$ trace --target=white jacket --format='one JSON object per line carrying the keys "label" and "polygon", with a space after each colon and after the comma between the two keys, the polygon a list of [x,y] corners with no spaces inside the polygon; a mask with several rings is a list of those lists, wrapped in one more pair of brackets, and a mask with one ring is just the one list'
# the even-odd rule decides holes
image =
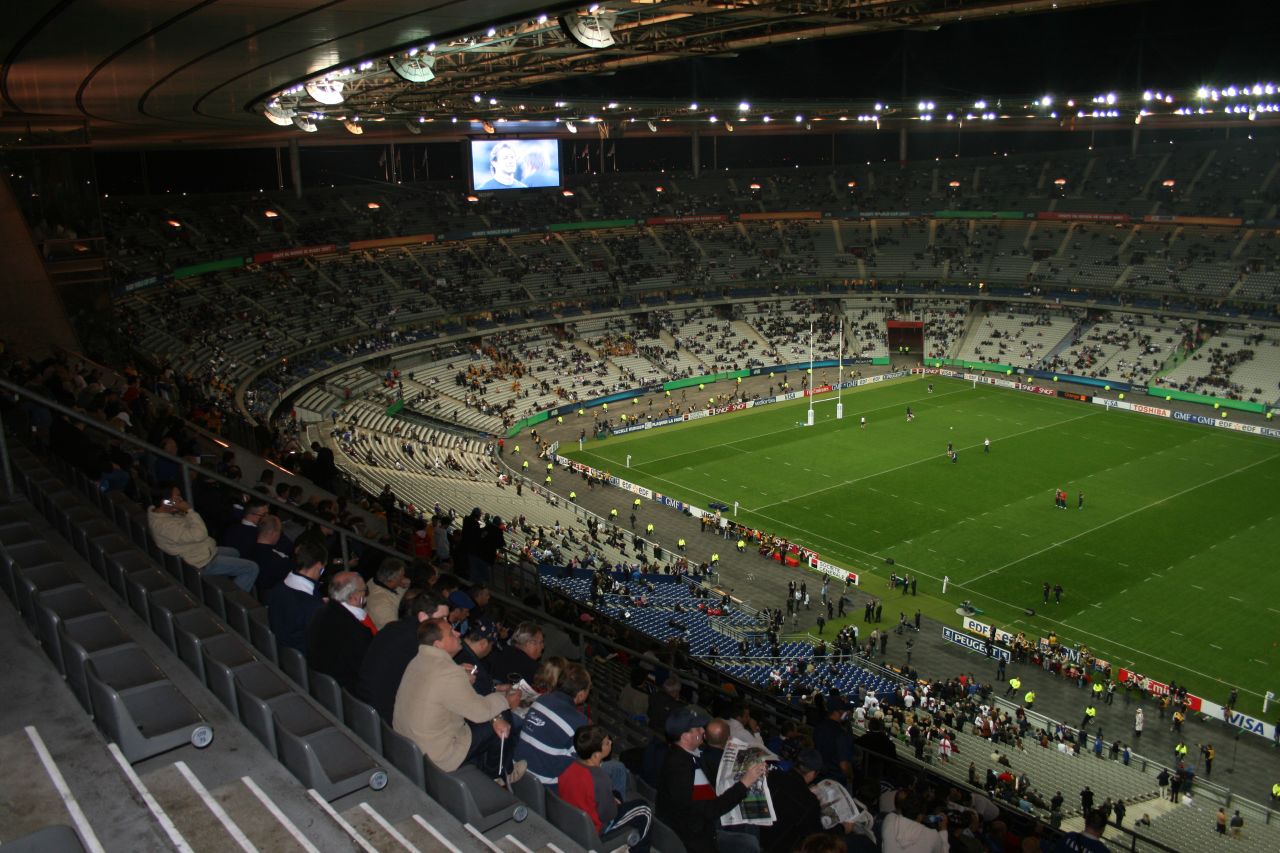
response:
{"label": "white jacket", "polygon": [[882,826],[882,853],[949,853],[949,843],[946,831],[932,829],[919,822],[903,817],[895,812],[886,816]]}

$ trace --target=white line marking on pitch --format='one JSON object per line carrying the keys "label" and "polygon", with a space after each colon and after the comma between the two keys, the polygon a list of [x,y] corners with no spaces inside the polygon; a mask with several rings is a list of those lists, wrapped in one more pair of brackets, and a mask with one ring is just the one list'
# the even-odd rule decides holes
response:
{"label": "white line marking on pitch", "polygon": [[1229,596],[1231,595],[1228,596],[1231,600],[1239,602],[1243,602],[1243,599],[1239,598],[1235,596]]}
{"label": "white line marking on pitch", "polygon": [[1195,589],[1203,591],[1204,587],[1198,585],[1192,584],[1190,584],[1191,587]]}
{"label": "white line marking on pitch", "polygon": [[1177,492],[1130,511],[1094,527],[1080,532],[1064,540],[1050,545],[991,570],[973,579],[970,584],[975,583],[990,575],[1034,557],[1098,530],[1193,491],[1267,462],[1272,461],[1278,457],[1274,455],[1253,462]]}
{"label": "white line marking on pitch", "polygon": [[1209,643],[1210,647],[1215,648],[1213,649],[1223,650],[1222,647],[1218,646],[1215,644]]}
{"label": "white line marking on pitch", "polygon": [[1170,633],[1180,637],[1185,635],[1179,632],[1170,630]]}

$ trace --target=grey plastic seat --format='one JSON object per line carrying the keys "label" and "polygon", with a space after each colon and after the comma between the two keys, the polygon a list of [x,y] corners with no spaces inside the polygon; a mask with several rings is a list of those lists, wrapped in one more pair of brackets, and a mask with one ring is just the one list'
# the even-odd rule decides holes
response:
{"label": "grey plastic seat", "polygon": [[305,656],[298,650],[289,646],[278,646],[278,664],[281,671],[305,692],[309,692],[309,671]]}
{"label": "grey plastic seat", "polygon": [[[14,599],[20,613],[30,626],[34,627],[34,597],[38,592],[55,589],[80,583],[79,579],[52,553],[43,542],[32,546],[24,545],[9,550],[11,578],[15,593]],[[15,552],[28,552],[39,562],[28,562],[23,558],[27,554],[19,553],[18,557],[13,557]]]}
{"label": "grey plastic seat", "polygon": [[160,561],[165,572],[181,582],[182,578],[182,569],[183,561],[180,557],[170,554],[162,554]]}
{"label": "grey plastic seat", "polygon": [[342,713],[340,717],[344,722],[372,751],[382,754],[382,720],[376,709],[356,697],[344,688],[341,692]]}
{"label": "grey plastic seat", "polygon": [[332,676],[309,669],[309,691],[311,696],[316,699],[323,708],[338,719],[343,719],[343,711],[342,688]]}
{"label": "grey plastic seat", "polygon": [[348,736],[335,727],[302,697],[293,695],[272,704],[279,758],[307,787],[314,789],[329,802],[366,787],[380,790],[386,786],[388,779],[386,772]]}
{"label": "grey plastic seat", "polygon": [[272,704],[296,695],[291,685],[279,676],[275,669],[261,662],[239,668],[234,671],[237,713],[241,722],[273,754],[278,754],[272,710]]}
{"label": "grey plastic seat", "polygon": [[633,828],[624,827],[609,833],[602,837],[598,834],[590,818],[584,811],[567,803],[554,792],[546,789],[546,820],[586,850],[607,851],[624,845],[629,846],[636,844],[641,840],[639,831]]}
{"label": "grey plastic seat", "polygon": [[679,836],[668,826],[655,817],[652,822],[649,837],[651,849],[663,853],[687,853],[686,848]]}
{"label": "grey plastic seat", "polygon": [[146,654],[135,646],[99,654],[85,663],[85,674],[95,721],[107,737],[117,743],[127,760],[134,763],[187,744],[202,748],[212,742],[213,730],[186,698],[160,671]]}
{"label": "grey plastic seat", "polygon": [[416,743],[408,737],[401,735],[379,718],[382,748],[381,753],[390,763],[422,789],[427,790],[427,778],[424,757]]}
{"label": "grey plastic seat", "polygon": [[108,561],[113,557],[121,557],[126,554],[133,553],[142,556],[127,538],[121,535],[118,529],[113,527],[111,532],[105,535],[92,537],[89,541],[89,563],[100,576],[109,577],[108,570]]}
{"label": "grey plastic seat", "polygon": [[224,633],[205,640],[201,645],[206,686],[232,713],[238,715],[238,709],[235,687],[235,670],[259,662],[253,651],[242,638],[230,633]]}
{"label": "grey plastic seat", "polygon": [[123,579],[125,590],[125,597],[131,609],[143,619],[147,619],[150,611],[149,602],[150,597],[159,591],[174,587],[172,580],[155,568],[151,567],[125,575]]}
{"label": "grey plastic seat", "polygon": [[531,774],[527,773],[512,785],[512,791],[531,811],[542,817],[546,818],[546,787]]}
{"label": "grey plastic seat", "polygon": [[38,636],[47,653],[54,662],[60,672],[65,673],[58,630],[61,623],[104,611],[102,604],[84,585],[79,584],[37,593],[34,600]]}
{"label": "grey plastic seat", "polygon": [[200,594],[205,605],[220,619],[225,620],[226,613],[225,604],[225,595],[228,588],[235,588],[235,584],[229,577],[216,575],[206,577],[202,572],[200,578],[201,590]]}
{"label": "grey plastic seat", "polygon": [[267,612],[265,607],[250,613],[249,632],[251,643],[262,655],[273,663],[277,662],[278,658],[277,640],[267,621]]}
{"label": "grey plastic seat", "polygon": [[174,623],[175,642],[177,654],[197,676],[201,681],[205,681],[204,662],[201,646],[210,639],[226,633],[205,609],[194,609],[175,616]]}
{"label": "grey plastic seat", "polygon": [[126,540],[122,540],[127,546],[127,550],[120,551],[104,555],[104,575],[107,582],[122,599],[128,601],[128,592],[126,582],[128,575],[142,571],[154,570],[154,564],[147,556]]}
{"label": "grey plastic seat", "polygon": [[79,554],[87,559],[87,551],[83,546],[87,540],[84,534],[84,528],[96,524],[106,524],[100,513],[93,508],[77,501],[74,505],[61,507],[55,512],[55,516],[59,533],[74,546]]}
{"label": "grey plastic seat", "polygon": [[424,759],[429,792],[461,822],[470,823],[483,833],[510,820],[521,822],[528,817],[528,808],[513,795],[488,777],[477,767],[465,765],[450,773],[443,771],[428,759]]}
{"label": "grey plastic seat", "polygon": [[232,630],[247,640],[252,640],[252,631],[250,625],[250,620],[256,618],[266,621],[265,606],[251,595],[241,590],[232,582],[230,590],[225,590],[223,594],[224,610],[224,619]]}
{"label": "grey plastic seat", "polygon": [[84,669],[85,663],[95,655],[135,644],[110,614],[104,611],[85,616],[59,624],[59,638],[66,679],[69,686],[87,711],[92,711]]}
{"label": "grey plastic seat", "polygon": [[196,609],[198,605],[182,587],[172,585],[150,592],[146,599],[147,617],[152,629],[169,648],[176,651],[177,647],[175,625],[175,621],[179,615]]}
{"label": "grey plastic seat", "polygon": [[5,853],[47,853],[52,850],[61,853],[85,853],[85,849],[78,835],[71,827],[59,824],[45,827],[18,838],[5,842]]}
{"label": "grey plastic seat", "polygon": [[202,573],[200,569],[183,560],[181,564],[181,584],[195,597],[202,602],[204,601],[204,595]]}

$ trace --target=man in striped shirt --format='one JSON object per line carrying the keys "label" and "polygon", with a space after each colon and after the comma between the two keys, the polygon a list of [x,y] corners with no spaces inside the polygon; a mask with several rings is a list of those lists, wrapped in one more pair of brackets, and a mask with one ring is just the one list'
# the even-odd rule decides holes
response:
{"label": "man in striped shirt", "polygon": [[515,751],[515,759],[529,762],[527,772],[544,784],[554,789],[560,776],[577,756],[574,746],[574,733],[590,722],[580,709],[586,701],[591,689],[591,678],[585,667],[576,663],[569,663],[563,670],[555,689],[537,699],[525,717]]}

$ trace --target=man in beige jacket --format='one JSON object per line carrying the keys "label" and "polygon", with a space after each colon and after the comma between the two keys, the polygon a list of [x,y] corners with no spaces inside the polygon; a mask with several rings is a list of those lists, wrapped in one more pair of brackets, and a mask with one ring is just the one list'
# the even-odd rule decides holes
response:
{"label": "man in beige jacket", "polygon": [[404,562],[394,558],[386,558],[379,566],[375,574],[373,583],[369,585],[367,599],[365,607],[376,628],[380,630],[388,624],[398,618],[399,605],[409,585]]}
{"label": "man in beige jacket", "polygon": [[160,481],[153,495],[153,504],[147,514],[148,527],[154,543],[163,553],[176,556],[200,570],[203,575],[229,575],[239,588],[247,592],[251,591],[258,575],[259,567],[253,561],[241,558],[235,548],[219,547],[209,534],[204,521],[184,499],[178,486],[171,481]]}
{"label": "man in beige jacket", "polygon": [[419,652],[406,669],[397,692],[392,719],[395,731],[415,741],[425,756],[448,773],[468,762],[495,776],[511,773],[514,744],[500,743],[510,735],[510,724],[499,715],[519,705],[520,691],[479,696],[472,686],[473,674],[452,660],[460,650],[462,642],[458,633],[445,619],[433,619],[422,623],[418,628]]}

